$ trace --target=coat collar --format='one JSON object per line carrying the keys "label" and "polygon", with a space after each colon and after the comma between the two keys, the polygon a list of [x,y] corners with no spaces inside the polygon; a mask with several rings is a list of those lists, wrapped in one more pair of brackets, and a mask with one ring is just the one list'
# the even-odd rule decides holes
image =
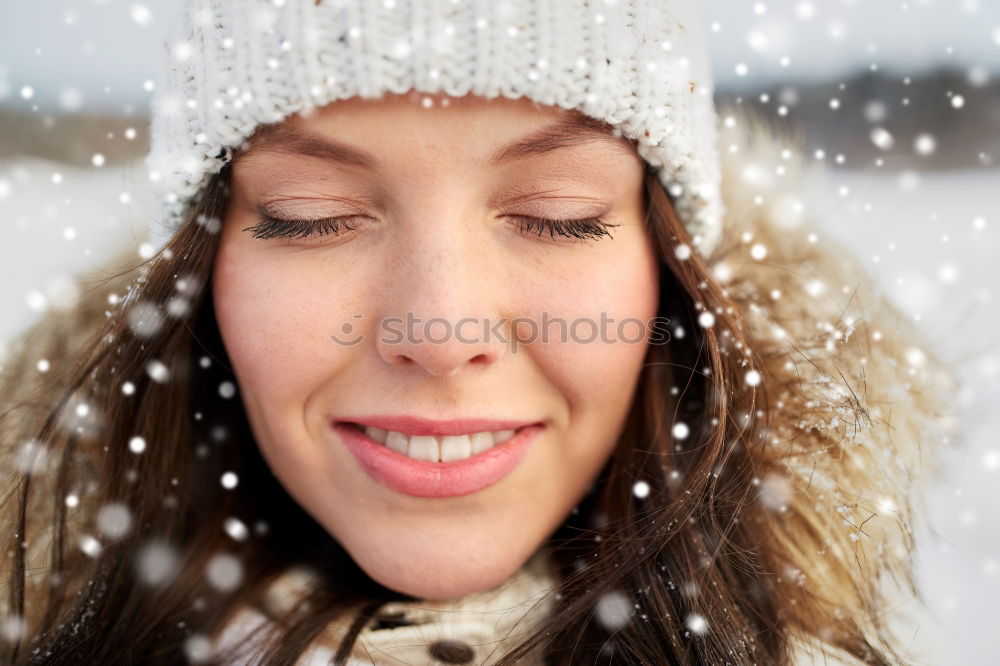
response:
{"label": "coat collar", "polygon": [[[494,588],[469,594],[455,599],[434,601],[397,601],[384,604],[358,635],[351,654],[352,664],[408,664],[412,666],[451,664],[485,664],[497,659],[531,632],[553,609],[555,602],[552,596],[558,581],[551,556],[540,549],[513,575]],[[248,632],[291,610],[296,600],[318,581],[316,574],[306,568],[294,567],[282,573],[269,587],[264,597],[263,607],[244,606],[218,636],[217,645],[223,649],[246,642]],[[327,664],[348,631],[350,618],[330,622],[300,658],[296,665]]]}

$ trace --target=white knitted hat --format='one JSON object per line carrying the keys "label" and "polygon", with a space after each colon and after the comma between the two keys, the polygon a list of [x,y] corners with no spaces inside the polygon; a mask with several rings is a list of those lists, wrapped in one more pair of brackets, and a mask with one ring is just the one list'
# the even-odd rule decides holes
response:
{"label": "white knitted hat", "polygon": [[574,110],[618,127],[627,138],[637,140],[638,155],[656,169],[698,251],[708,256],[720,237],[724,206],[721,200],[714,87],[706,44],[693,0],[184,0],[181,17],[172,27],[152,103],[151,148],[146,163],[160,214],[151,231],[153,245],[161,248],[181,224],[211,175],[218,173],[259,125],[277,122],[301,110],[356,96],[367,98],[410,91],[529,99]]}

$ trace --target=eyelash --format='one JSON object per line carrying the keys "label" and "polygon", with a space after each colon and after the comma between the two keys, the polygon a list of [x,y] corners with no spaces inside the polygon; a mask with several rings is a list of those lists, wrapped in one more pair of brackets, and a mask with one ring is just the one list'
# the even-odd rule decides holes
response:
{"label": "eyelash", "polygon": [[253,231],[253,237],[259,239],[282,238],[303,238],[313,235],[314,232],[321,236],[331,233],[339,235],[342,224],[347,230],[355,230],[343,220],[349,220],[359,216],[344,216],[311,220],[290,220],[266,216],[262,216],[260,223],[254,226],[246,228],[242,231]]}
{"label": "eyelash", "polygon": [[[306,238],[315,234],[321,236],[329,234],[339,235],[342,225],[349,231],[355,230],[346,221],[361,216],[343,216],[310,220],[289,220],[264,215],[258,225],[245,228],[244,231],[254,231],[253,237],[259,239],[282,238]],[[601,218],[590,218],[571,220],[552,220],[528,216],[510,216],[520,221],[519,230],[523,233],[530,233],[534,226],[539,237],[547,230],[552,240],[557,235],[569,238],[588,239],[597,240],[604,236],[612,237],[609,229],[621,225],[608,223]]]}

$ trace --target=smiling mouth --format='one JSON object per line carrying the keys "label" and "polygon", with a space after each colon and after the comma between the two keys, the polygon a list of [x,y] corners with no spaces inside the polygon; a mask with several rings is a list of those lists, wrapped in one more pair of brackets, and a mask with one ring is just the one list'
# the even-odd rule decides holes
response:
{"label": "smiling mouth", "polygon": [[508,442],[524,429],[536,424],[523,425],[519,427],[496,430],[484,430],[467,434],[445,435],[413,435],[398,431],[384,429],[355,422],[342,421],[337,424],[363,434],[369,439],[393,451],[412,459],[430,462],[452,462],[464,460],[478,455]]}
{"label": "smiling mouth", "polygon": [[[451,432],[462,432],[453,426],[514,425],[503,432],[481,431],[471,434],[423,435],[409,435],[351,421],[331,421],[331,427],[339,436],[341,442],[370,477],[381,484],[406,495],[431,498],[455,497],[481,491],[499,482],[516,468],[521,460],[547,428],[545,422],[475,421],[429,422],[404,418],[395,422],[416,423],[427,429],[444,429]],[[384,417],[381,422],[387,425],[393,419]]]}

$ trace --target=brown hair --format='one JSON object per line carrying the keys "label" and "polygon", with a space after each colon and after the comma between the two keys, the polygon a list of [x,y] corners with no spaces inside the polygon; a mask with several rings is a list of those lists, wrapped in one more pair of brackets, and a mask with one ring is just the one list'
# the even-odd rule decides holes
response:
{"label": "brown hair", "polygon": [[[304,562],[325,582],[274,626],[274,639],[260,663],[291,664],[328,622],[346,612],[355,614],[350,640],[340,646],[334,663],[344,663],[352,640],[383,602],[412,599],[372,582],[330,535],[304,512],[270,473],[255,444],[240,401],[220,396],[219,385],[233,378],[214,318],[209,286],[220,224],[228,201],[229,165],[211,179],[182,228],[156,257],[98,282],[121,297],[107,313],[103,293],[93,288],[72,318],[102,322],[79,347],[48,350],[54,365],[42,391],[26,394],[18,386],[37,358],[26,351],[7,370],[2,418],[8,494],[4,499],[6,616],[24,619],[24,639],[0,646],[3,664],[64,664],[178,660],[191,636],[212,636],[242,602],[254,603],[283,569]],[[835,486],[863,490],[879,484],[875,469],[847,465],[848,460],[878,463],[871,451],[856,450],[843,437],[844,427],[876,421],[859,395],[842,395],[806,382],[790,358],[821,368],[827,339],[804,323],[793,347],[751,329],[742,308],[760,288],[734,270],[724,285],[699,253],[678,259],[677,245],[691,242],[665,190],[648,164],[645,177],[648,227],[663,262],[660,316],[669,318],[674,335],[668,345],[651,345],[625,431],[592,489],[547,544],[561,574],[556,608],[535,634],[498,663],[511,664],[539,649],[551,664],[610,662],[661,664],[789,663],[793,636],[805,637],[874,665],[899,662],[880,618],[876,585],[879,571],[908,576],[908,560],[860,549],[854,531],[843,529],[844,512],[831,510],[838,493],[818,483],[825,469]],[[87,553],[76,544],[99,528],[101,508],[126,506],[131,527]],[[206,582],[205,567],[221,553],[238,557],[245,582],[232,592],[220,592]],[[605,594],[624,594],[636,611],[623,626],[608,629],[595,618],[594,605]],[[818,248],[808,256],[782,256],[778,235],[762,239],[775,251],[773,262],[809,262],[834,270]],[[713,254],[714,263],[735,255],[740,244],[734,231]],[[253,527],[249,539],[233,540],[224,527],[234,517]],[[21,339],[36,351],[47,327],[38,325]],[[744,203],[731,198],[728,224],[739,225]],[[238,473],[238,488],[226,490],[218,480],[227,470]],[[903,492],[894,519],[905,526],[909,509]],[[170,379],[162,383],[148,369],[153,361],[162,363]],[[139,435],[147,444],[141,455],[130,452],[130,441]],[[689,425],[686,439],[671,436],[676,420]],[[638,499],[632,488],[640,480],[649,484],[649,495]],[[701,312],[714,313],[714,326],[698,325]],[[159,562],[160,580],[150,580],[148,562]],[[786,312],[786,322],[811,318],[805,312]],[[760,383],[744,381],[750,368],[760,372]],[[832,412],[843,422],[825,427]]]}

